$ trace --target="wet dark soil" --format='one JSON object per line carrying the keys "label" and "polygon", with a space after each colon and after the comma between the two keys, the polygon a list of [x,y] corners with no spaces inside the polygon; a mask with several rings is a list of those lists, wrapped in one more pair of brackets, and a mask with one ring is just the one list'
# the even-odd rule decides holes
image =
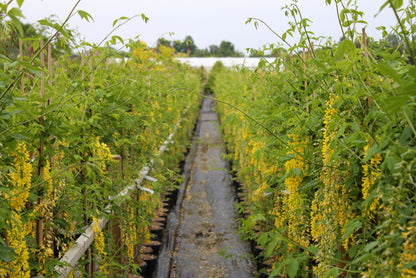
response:
{"label": "wet dark soil", "polygon": [[255,269],[249,243],[240,240],[240,236],[237,232],[237,213],[235,207],[235,190],[231,177],[228,173],[229,165],[222,157],[225,152],[218,120],[218,115],[213,111],[214,102],[209,99],[204,99],[201,110],[191,149],[186,159],[184,170],[185,179],[179,191],[176,205],[168,216],[167,227],[167,232],[164,237],[163,244],[157,263],[156,272],[154,276],[160,278],[229,277],[241,278],[246,277],[255,277]]}

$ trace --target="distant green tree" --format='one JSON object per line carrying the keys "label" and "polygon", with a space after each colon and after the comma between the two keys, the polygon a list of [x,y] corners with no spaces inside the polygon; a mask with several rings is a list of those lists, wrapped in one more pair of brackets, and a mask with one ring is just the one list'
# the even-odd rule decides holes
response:
{"label": "distant green tree", "polygon": [[195,57],[209,57],[210,55],[210,51],[209,53],[208,49],[204,48],[206,49],[202,49],[196,48],[196,49],[193,55]]}
{"label": "distant green tree", "polygon": [[219,57],[232,57],[234,54],[235,53],[234,46],[231,42],[227,41],[222,41],[219,46],[217,53]]}
{"label": "distant green tree", "polygon": [[184,46],[184,47],[186,50],[185,54],[186,53],[188,53],[192,56],[197,48],[192,37],[188,35],[189,36],[186,36],[183,42]]}
{"label": "distant green tree", "polygon": [[212,56],[216,56],[218,52],[219,47],[216,45],[210,45],[209,48],[209,52]]}
{"label": "distant green tree", "polygon": [[234,45],[231,42],[227,41],[222,41],[219,46],[218,50],[215,56],[220,57],[242,57],[243,55],[242,53],[238,52],[234,49]]}
{"label": "distant green tree", "polygon": [[162,37],[163,38],[159,38],[157,42],[157,46],[162,45],[169,47],[172,47],[172,42]]}
{"label": "distant green tree", "polygon": [[186,53],[186,47],[183,43],[183,42],[179,40],[175,40],[174,42],[173,40],[172,46],[178,54],[179,53]]}

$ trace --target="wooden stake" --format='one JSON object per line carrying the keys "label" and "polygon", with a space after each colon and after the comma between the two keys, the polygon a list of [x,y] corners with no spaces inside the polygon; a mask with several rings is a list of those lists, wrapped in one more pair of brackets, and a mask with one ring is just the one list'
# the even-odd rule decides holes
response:
{"label": "wooden stake", "polygon": [[83,81],[85,77],[85,75],[83,67],[85,63],[85,57],[84,57],[85,55],[83,50],[81,53],[81,65],[82,69],[81,76],[81,80]]}
{"label": "wooden stake", "polygon": [[89,64],[90,76],[90,87],[93,88],[94,75],[93,74],[93,54],[91,49],[89,60]]}
{"label": "wooden stake", "polygon": [[[306,63],[306,52],[304,47],[303,50],[302,55],[303,63],[304,79],[304,90],[306,93],[307,89],[307,77],[306,72],[307,68]],[[306,106],[306,112],[309,113],[309,106]],[[306,96],[305,101],[308,102],[308,96]]]}
{"label": "wooden stake", "polygon": [[[313,92],[313,98],[316,99],[317,97],[315,89]],[[311,42],[311,47],[314,52],[314,42]]]}
{"label": "wooden stake", "polygon": [[[49,43],[47,48],[48,60],[47,58],[48,66],[48,70],[49,76],[48,83],[51,88],[52,84],[52,48],[50,43]],[[51,96],[48,100],[48,105],[52,102],[52,98]]]}
{"label": "wooden stake", "polygon": [[[23,42],[21,38],[19,40],[19,54],[21,60],[23,57]],[[24,80],[23,75],[20,81],[21,89],[21,94],[24,95]],[[21,64],[20,69],[23,70],[23,65],[22,66]]]}
{"label": "wooden stake", "polygon": [[[39,157],[37,173],[41,180],[45,179],[44,178],[44,133],[42,130],[40,133],[40,139],[38,153],[39,151]],[[43,218],[37,220],[37,227],[36,235],[37,235],[36,239],[39,246],[43,246],[44,232],[44,222]],[[42,50],[40,54],[41,70],[41,82],[40,97],[43,98],[44,96],[44,79],[45,75],[44,70],[45,63],[44,56],[44,51]],[[44,189],[41,189],[39,193],[38,200],[38,206],[42,201],[42,197]],[[41,115],[39,118],[39,124],[44,127],[44,117]],[[43,48],[43,40],[40,40],[40,47]],[[46,105],[42,102],[41,106],[43,107]],[[43,114],[43,110],[42,111]]]}
{"label": "wooden stake", "polygon": [[[365,29],[364,27],[362,30],[362,48],[364,51],[364,55],[366,59],[366,65],[369,65],[369,58],[367,46],[367,38],[366,34]],[[372,105],[372,99],[369,97],[367,97],[368,107],[371,107]],[[367,87],[368,85],[369,87],[369,78],[367,75],[365,83]]]}

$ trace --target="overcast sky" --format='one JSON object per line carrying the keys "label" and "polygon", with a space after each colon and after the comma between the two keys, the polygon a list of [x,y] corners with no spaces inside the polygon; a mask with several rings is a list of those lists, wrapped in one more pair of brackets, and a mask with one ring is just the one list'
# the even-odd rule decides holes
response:
{"label": "overcast sky", "polygon": [[[155,43],[160,36],[170,40],[183,39],[187,35],[191,35],[199,48],[204,48],[214,44],[218,44],[223,40],[231,41],[239,51],[243,51],[247,48],[257,48],[266,44],[279,42],[277,38],[263,26],[256,30],[253,25],[246,25],[245,21],[250,17],[258,17],[265,21],[280,34],[288,28],[287,19],[281,9],[290,0],[145,0],[82,0],[78,8],[91,14],[95,21],[91,23],[84,21],[77,15],[70,20],[70,27],[76,28],[87,41],[96,43],[102,40],[112,28],[112,22],[123,15],[129,17],[143,13],[150,19],[147,24],[137,18],[125,25],[115,33],[124,38],[133,38],[140,34],[140,39],[151,45]],[[341,38],[341,33],[336,16],[335,5],[329,6],[325,5],[325,0],[299,0],[299,5],[304,17],[308,18],[313,21],[311,29],[316,35],[330,37],[337,41]],[[55,14],[62,22],[77,0],[25,0],[22,9],[27,22],[33,22]],[[381,25],[389,26],[395,23],[393,15],[387,8],[381,14],[374,18],[384,0],[357,0],[360,9],[366,13],[365,19],[370,23],[367,29],[368,34],[376,38],[380,38],[380,32],[374,28]],[[174,36],[169,36],[168,32],[173,32]]]}

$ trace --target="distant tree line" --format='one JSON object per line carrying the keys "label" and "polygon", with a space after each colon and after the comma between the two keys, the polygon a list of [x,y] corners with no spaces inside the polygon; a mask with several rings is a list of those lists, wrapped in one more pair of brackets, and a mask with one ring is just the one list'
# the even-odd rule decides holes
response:
{"label": "distant tree line", "polygon": [[181,41],[179,40],[175,40],[171,41],[164,38],[158,39],[158,45],[162,45],[170,47],[174,49],[177,54],[181,54],[194,57],[242,57],[245,55],[235,49],[234,44],[228,41],[221,41],[220,45],[211,45],[207,48],[201,49],[196,46],[194,41],[192,37],[188,35],[185,39]]}

